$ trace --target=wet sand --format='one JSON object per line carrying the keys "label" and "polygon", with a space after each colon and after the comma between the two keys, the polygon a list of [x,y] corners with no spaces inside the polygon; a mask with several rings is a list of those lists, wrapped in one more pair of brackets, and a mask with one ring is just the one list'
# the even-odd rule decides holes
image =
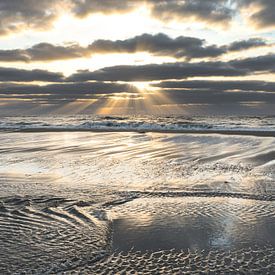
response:
{"label": "wet sand", "polygon": [[97,133],[106,132],[117,133],[122,132],[131,133],[135,132],[136,133],[163,133],[170,134],[168,133],[175,134],[207,134],[234,135],[238,135],[242,136],[246,135],[250,136],[269,137],[275,137],[275,131],[269,130],[253,130],[249,129],[243,130],[236,129],[228,130],[220,129],[222,130],[216,129],[202,129],[204,130],[196,129],[184,129],[180,130],[178,129],[174,130],[172,129],[166,130],[168,129],[160,130],[161,129],[156,130],[148,129],[150,130],[142,129],[144,130],[129,129],[125,129],[121,128],[117,129],[95,129],[97,128],[89,129],[90,128],[85,129],[63,128],[57,129],[59,128],[45,128],[47,127],[39,128],[32,128],[34,129],[29,128],[17,130],[13,130],[5,128],[0,128],[0,131],[13,132],[33,133],[42,132],[93,132]]}
{"label": "wet sand", "polygon": [[26,273],[30,274],[75,273],[110,274],[136,271],[140,274],[178,274],[186,273],[271,274],[275,272],[275,202],[274,138],[266,137],[208,134],[193,134],[104,132],[52,132],[8,133],[2,132],[0,148],[0,274]]}

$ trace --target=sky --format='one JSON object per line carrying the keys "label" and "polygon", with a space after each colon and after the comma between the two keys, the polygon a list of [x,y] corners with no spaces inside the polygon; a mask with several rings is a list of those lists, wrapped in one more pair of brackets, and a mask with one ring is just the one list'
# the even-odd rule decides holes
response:
{"label": "sky", "polygon": [[158,115],[169,114],[192,115],[275,115],[275,25],[274,0],[38,0],[0,0],[0,115],[97,114],[102,115],[151,114]]}

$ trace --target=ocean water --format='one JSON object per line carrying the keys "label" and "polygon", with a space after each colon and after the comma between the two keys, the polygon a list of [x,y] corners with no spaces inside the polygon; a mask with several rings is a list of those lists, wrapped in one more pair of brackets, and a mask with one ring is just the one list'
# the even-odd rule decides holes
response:
{"label": "ocean water", "polygon": [[109,274],[128,272],[175,274],[189,273],[270,274],[275,273],[275,150],[274,117],[119,117],[78,116],[74,117],[4,117],[0,121],[0,274],[26,273],[31,274],[70,274],[74,273]]}
{"label": "ocean water", "polygon": [[275,133],[275,117],[273,116],[231,116],[214,116],[204,117],[196,116],[192,117],[182,116],[105,116],[79,115],[75,115],[73,116],[46,116],[40,117],[36,116],[10,117],[2,117],[0,120],[0,129],[5,130],[37,130],[41,129],[48,130],[115,130],[126,130],[130,131],[134,130],[139,131],[183,131],[187,130],[200,131],[247,131],[268,132]]}

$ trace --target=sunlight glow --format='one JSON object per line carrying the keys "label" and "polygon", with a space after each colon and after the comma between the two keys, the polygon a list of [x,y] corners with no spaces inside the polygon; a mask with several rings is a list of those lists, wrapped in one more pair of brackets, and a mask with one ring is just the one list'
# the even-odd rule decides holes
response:
{"label": "sunlight glow", "polygon": [[148,82],[143,82],[139,81],[141,82],[131,82],[132,85],[138,89],[138,91],[142,93],[142,92],[146,92],[146,91],[151,89],[150,83]]}

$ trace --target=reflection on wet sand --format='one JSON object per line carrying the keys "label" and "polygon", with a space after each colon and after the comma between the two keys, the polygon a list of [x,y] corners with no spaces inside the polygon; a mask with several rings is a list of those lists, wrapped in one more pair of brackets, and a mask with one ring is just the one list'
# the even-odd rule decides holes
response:
{"label": "reflection on wet sand", "polygon": [[275,270],[275,217],[274,156],[273,151],[275,140],[271,137],[264,137],[205,134],[132,133],[52,132],[46,133],[1,133],[0,154],[0,274],[24,273],[29,274],[56,274],[60,273],[117,274],[139,272],[143,274],[173,274],[192,273],[234,274],[238,273],[253,274],[273,274]]}
{"label": "reflection on wet sand", "polygon": [[[275,176],[274,169],[273,150],[275,143],[274,138],[268,137],[212,135],[177,134],[145,133],[116,133],[52,132],[50,133],[1,133],[1,139],[0,150],[1,154],[0,165],[0,174],[3,181],[9,181],[19,185],[31,179],[38,184],[38,190],[51,182],[52,188],[48,191],[60,189],[72,190],[77,188],[115,190],[145,190],[158,191],[163,190],[178,191],[182,190],[191,191],[206,191],[261,193],[273,193]],[[11,193],[13,189],[8,187],[1,190],[3,195]],[[26,186],[20,191],[24,194]]]}
{"label": "reflection on wet sand", "polygon": [[188,251],[220,249],[234,250],[242,248],[247,248],[255,246],[275,246],[275,238],[273,233],[275,229],[274,218],[274,213],[275,209],[274,205],[264,201],[255,201],[239,199],[219,198],[196,198],[188,197],[186,198],[169,198],[161,199],[157,198],[139,199],[120,206],[114,207],[109,213],[109,217],[113,220],[114,228],[113,247],[119,251],[129,251],[132,249],[136,251],[153,251],[174,249]]}

